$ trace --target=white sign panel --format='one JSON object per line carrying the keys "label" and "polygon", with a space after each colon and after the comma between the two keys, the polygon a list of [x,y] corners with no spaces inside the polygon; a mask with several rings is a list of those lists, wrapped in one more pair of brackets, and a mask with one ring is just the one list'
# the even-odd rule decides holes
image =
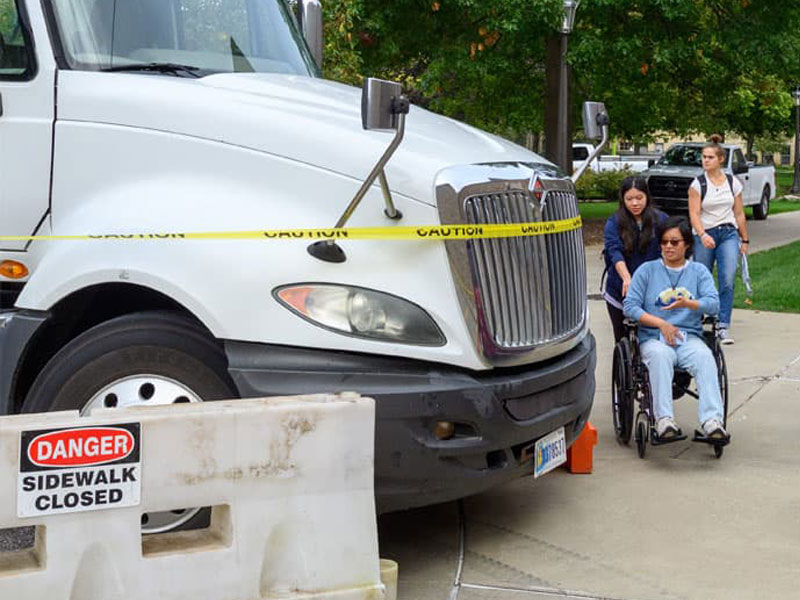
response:
{"label": "white sign panel", "polygon": [[141,435],[139,422],[118,425],[63,428],[21,432],[17,499],[17,517],[24,518],[55,514],[135,506],[140,503],[141,478]]}

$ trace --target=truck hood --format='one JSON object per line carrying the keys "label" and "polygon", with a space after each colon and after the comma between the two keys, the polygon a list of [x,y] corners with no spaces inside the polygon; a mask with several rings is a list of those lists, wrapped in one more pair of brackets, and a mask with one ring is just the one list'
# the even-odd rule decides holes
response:
{"label": "truck hood", "polygon": [[[321,79],[275,74],[218,74],[196,79],[141,74],[64,71],[59,76],[59,119],[110,124],[166,132],[243,147],[279,156],[360,180],[365,178],[392,140],[393,133],[364,131],[361,124],[361,90]],[[413,106],[407,120],[405,139],[388,165],[387,176],[393,190],[431,205],[435,204],[432,184],[438,172],[453,165],[498,162],[520,162],[553,165],[541,157],[501,138]]]}
{"label": "truck hood", "polygon": [[642,176],[648,177],[652,175],[664,176],[687,177],[695,178],[704,172],[701,167],[679,166],[662,166],[656,165],[641,173]]}

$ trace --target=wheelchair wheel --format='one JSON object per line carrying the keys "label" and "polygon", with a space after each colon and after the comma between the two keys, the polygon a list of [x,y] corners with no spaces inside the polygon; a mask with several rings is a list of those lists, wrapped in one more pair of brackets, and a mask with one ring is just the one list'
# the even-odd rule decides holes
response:
{"label": "wheelchair wheel", "polygon": [[[716,356],[720,390],[723,402],[723,423],[727,430],[727,420],[729,404],[729,395],[728,378],[726,362],[721,346],[722,345],[718,345],[718,349]],[[714,456],[718,459],[723,456],[724,447],[720,445],[714,445]]]}
{"label": "wheelchair wheel", "polygon": [[718,345],[715,355],[717,366],[720,390],[723,403],[723,423],[727,429],[727,420],[729,404],[729,395],[728,378],[726,362],[721,346]]}
{"label": "wheelchair wheel", "polygon": [[649,425],[647,417],[645,413],[640,413],[637,417],[636,424],[635,440],[637,448],[637,452],[640,459],[644,459],[648,440],[648,429]]}
{"label": "wheelchair wheel", "polygon": [[630,344],[627,339],[623,339],[614,347],[612,373],[612,405],[614,428],[617,440],[621,443],[627,445],[631,437],[633,426],[633,401],[631,363],[631,351]]}

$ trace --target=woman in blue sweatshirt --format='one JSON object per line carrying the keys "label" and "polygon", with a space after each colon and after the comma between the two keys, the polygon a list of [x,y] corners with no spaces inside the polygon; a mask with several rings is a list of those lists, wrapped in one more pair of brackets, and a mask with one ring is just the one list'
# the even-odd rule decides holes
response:
{"label": "woman in blue sweatshirt", "polygon": [[723,423],[723,405],[719,385],[715,358],[703,339],[702,319],[704,314],[713,315],[719,311],[719,297],[708,269],[701,264],[687,259],[691,255],[694,239],[688,220],[681,217],[670,217],[659,229],[659,238],[663,258],[643,264],[635,273],[624,301],[624,314],[640,323],[638,335],[642,357],[648,369],[653,400],[653,407],[658,438],[665,440],[679,436],[680,429],[674,420],[672,401],[672,381],[676,365],[690,372],[697,384],[699,395],[698,418],[707,437],[718,439],[728,438]]}
{"label": "woman in blue sweatshirt", "polygon": [[621,184],[619,196],[619,206],[617,212],[608,219],[604,232],[604,253],[607,277],[603,294],[614,332],[615,344],[624,336],[622,304],[634,273],[643,263],[660,257],[659,244],[655,229],[666,219],[666,215],[657,210],[652,205],[646,180],[640,177],[627,177]]}

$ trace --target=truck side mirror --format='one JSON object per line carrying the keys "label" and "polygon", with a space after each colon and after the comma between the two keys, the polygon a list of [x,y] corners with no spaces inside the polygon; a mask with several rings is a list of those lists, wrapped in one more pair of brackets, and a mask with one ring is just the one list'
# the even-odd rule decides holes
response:
{"label": "truck side mirror", "polygon": [[323,23],[322,6],[320,0],[298,0],[296,8],[297,10],[297,15],[301,30],[313,57],[317,65],[321,68],[323,60]]}
{"label": "truck side mirror", "polygon": [[403,95],[401,84],[394,82],[371,78],[367,78],[364,83],[362,94],[362,125],[365,130],[397,131],[399,124],[399,115],[409,113],[409,102]]}
{"label": "truck side mirror", "polygon": [[[387,131],[396,133],[389,146],[365,180],[335,225],[336,229],[343,228],[376,179],[378,178],[386,206],[384,212],[387,218],[394,220],[401,219],[402,215],[394,204],[384,168],[404,138],[406,116],[410,111],[410,103],[407,97],[403,95],[401,84],[372,78],[368,78],[364,83],[362,97],[362,125],[365,130]],[[339,263],[346,261],[345,252],[333,241],[321,241],[308,246],[308,252],[314,257],[326,262]]]}
{"label": "truck side mirror", "polygon": [[583,126],[586,137],[593,140],[601,139],[603,135],[602,126],[608,126],[610,122],[604,103],[598,102],[584,102],[583,107]]}

